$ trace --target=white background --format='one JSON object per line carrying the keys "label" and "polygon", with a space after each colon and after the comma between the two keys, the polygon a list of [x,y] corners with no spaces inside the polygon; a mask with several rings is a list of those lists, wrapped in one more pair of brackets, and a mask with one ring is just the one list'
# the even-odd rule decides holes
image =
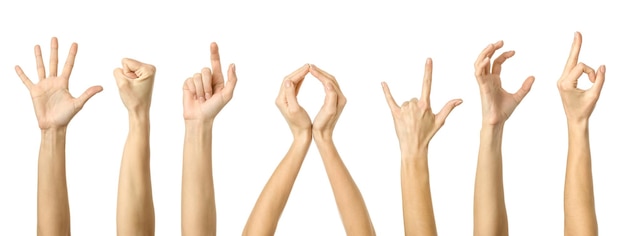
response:
{"label": "white background", "polygon": [[[35,235],[36,227],[37,156],[40,136],[28,91],[12,69],[19,64],[31,78],[36,79],[33,45],[41,44],[47,66],[50,37],[59,37],[61,64],[72,41],[79,44],[77,60],[70,81],[70,90],[76,97],[91,85],[102,85],[105,91],[96,95],[70,123],[67,140],[67,174],[73,235],[114,235],[119,164],[127,132],[127,117],[111,72],[125,56],[156,65],[157,71],[152,104],[152,179],[157,235],[180,235],[180,197],[184,125],[182,117],[182,81],[209,65],[209,42],[216,41],[220,46],[223,66],[236,62],[239,80],[233,99],[215,120],[213,156],[219,235],[239,235],[260,192],[291,143],[291,133],[274,103],[282,78],[305,63],[313,63],[336,76],[348,100],[334,136],[339,152],[361,191],[378,235],[403,235],[400,181],[400,155],[391,117],[379,83],[386,80],[398,103],[420,95],[424,61],[431,56],[434,62],[432,105],[436,112],[450,99],[462,98],[465,102],[453,111],[447,122],[431,142],[429,155],[432,195],[439,235],[472,235],[473,190],[481,119],[479,93],[473,73],[474,60],[487,44],[503,39],[504,50],[516,50],[517,54],[504,64],[502,78],[505,89],[515,92],[529,74],[537,77],[532,89],[505,126],[503,149],[505,194],[511,235],[561,235],[563,230],[563,190],[567,143],[566,122],[556,85],[568,55],[575,30],[583,33],[583,45],[580,60],[595,68],[605,63],[608,73],[602,94],[590,122],[596,209],[602,235],[625,235],[626,208],[624,135],[626,127],[623,109],[625,78],[624,14],[621,1],[569,1],[555,4],[547,1],[383,1],[179,1],[160,2],[150,1],[2,1],[0,9],[0,235]],[[317,148],[312,144],[277,228],[276,235],[344,235],[343,228]],[[313,119],[324,100],[323,86],[310,76],[305,81],[298,98]],[[584,77],[582,85],[591,86]]]}

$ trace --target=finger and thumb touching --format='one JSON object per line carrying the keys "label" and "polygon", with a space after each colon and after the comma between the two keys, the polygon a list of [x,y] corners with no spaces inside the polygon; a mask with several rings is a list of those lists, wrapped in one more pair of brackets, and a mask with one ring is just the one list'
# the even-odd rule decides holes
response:
{"label": "finger and thumb touching", "polygon": [[142,63],[136,60],[128,58],[123,58],[122,61],[122,63],[124,70],[125,73],[134,72],[140,69],[142,64]]}
{"label": "finger and thumb touching", "polygon": [[606,67],[607,66],[603,65],[599,67],[599,68],[595,78],[595,81],[590,90],[594,91],[595,93],[599,95],[601,91],[605,80]]}

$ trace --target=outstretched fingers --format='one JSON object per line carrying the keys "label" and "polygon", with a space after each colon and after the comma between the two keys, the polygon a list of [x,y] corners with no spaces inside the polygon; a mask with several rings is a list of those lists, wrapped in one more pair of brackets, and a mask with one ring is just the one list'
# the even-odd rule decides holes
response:
{"label": "outstretched fingers", "polygon": [[36,64],[38,75],[40,81],[44,79],[45,79],[46,75],[45,74],[45,67],[43,63],[42,54],[41,49],[39,45],[37,45],[34,47],[34,51],[36,59]]}
{"label": "outstretched fingers", "polygon": [[58,39],[54,36],[51,40],[50,62],[49,67],[50,71],[49,72],[49,77],[56,77],[58,72]]}
{"label": "outstretched fingers", "polygon": [[75,58],[77,54],[78,47],[77,43],[73,43],[71,46],[70,50],[63,69],[62,74],[61,76],[66,77],[64,78],[69,79],[70,76],[74,66],[75,60]]}
{"label": "outstretched fingers", "polygon": [[33,85],[32,81],[27,77],[23,71],[20,66],[15,66],[15,70],[19,77],[26,87],[30,90]]}
{"label": "outstretched fingers", "polygon": [[437,127],[442,127],[445,122],[446,119],[453,109],[462,104],[463,100],[461,99],[453,99],[446,103],[439,113],[436,114],[435,119],[435,120]]}
{"label": "outstretched fingers", "polygon": [[392,113],[395,113],[400,108],[397,104],[390,91],[386,82],[383,82],[381,83],[384,94],[389,107],[391,109]]}

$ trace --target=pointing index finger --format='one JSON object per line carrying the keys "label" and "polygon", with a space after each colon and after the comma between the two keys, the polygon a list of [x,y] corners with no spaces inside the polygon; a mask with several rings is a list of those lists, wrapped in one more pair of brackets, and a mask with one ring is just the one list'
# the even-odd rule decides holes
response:
{"label": "pointing index finger", "polygon": [[427,103],[429,104],[430,102],[429,98],[430,98],[431,87],[432,83],[432,59],[428,58],[426,61],[424,75],[422,89],[421,100],[423,100]]}
{"label": "pointing index finger", "polygon": [[212,42],[210,47],[211,55],[211,61],[213,76],[216,76],[219,80],[223,81],[223,74],[221,68],[221,62],[219,53],[219,49],[217,43],[213,42]]}

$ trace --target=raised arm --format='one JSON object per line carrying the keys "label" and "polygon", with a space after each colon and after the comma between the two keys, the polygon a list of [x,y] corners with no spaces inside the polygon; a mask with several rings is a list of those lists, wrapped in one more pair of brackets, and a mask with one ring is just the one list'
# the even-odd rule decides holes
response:
{"label": "raised arm", "polygon": [[437,235],[436,227],[432,203],[429,180],[428,160],[427,156],[429,143],[438,130],[442,127],[447,117],[454,108],[462,103],[462,99],[455,99],[448,102],[438,114],[433,113],[430,106],[430,93],[432,81],[432,61],[429,57],[426,62],[421,95],[421,99],[414,98],[398,106],[392,96],[387,84],[383,81],[382,86],[386,99],[391,111],[401,151],[401,178],[403,211],[404,217],[405,235]]}
{"label": "raised arm", "polygon": [[19,66],[15,67],[16,72],[30,93],[41,133],[41,140],[38,164],[37,220],[37,235],[59,235],[66,236],[70,235],[70,215],[66,180],[65,161],[65,144],[67,127],[70,121],[91,97],[102,90],[102,86],[95,86],[88,88],[79,98],[74,98],[68,91],[69,78],[73,68],[77,50],[77,44],[73,43],[61,74],[57,76],[58,56],[58,42],[56,38],[52,38],[51,42],[50,71],[47,77],[43,62],[41,50],[39,45],[35,46],[35,53],[39,82],[35,84],[27,77]]}
{"label": "raised arm", "polygon": [[185,125],[185,132],[183,156],[182,201],[182,236],[199,235],[216,235],[216,214],[212,170],[212,130],[214,119],[219,112],[232,98],[237,79],[234,64],[229,65],[228,73],[228,82],[224,81],[217,43],[211,43],[211,61],[212,69],[204,68],[198,73],[186,80],[183,86],[183,102]]}
{"label": "raised arm", "polygon": [[489,44],[481,53],[475,63],[475,75],[480,89],[482,109],[482,126],[480,134],[480,142],[475,182],[474,203],[474,235],[483,236],[495,235],[499,236],[508,235],[508,223],[504,197],[502,165],[502,139],[504,124],[522,100],[530,90],[535,78],[530,75],[524,82],[521,88],[514,94],[509,93],[501,87],[500,73],[503,62],[514,55],[514,51],[505,52],[493,61],[493,67],[491,67],[491,58],[497,50],[503,46],[503,42],[499,41],[494,44]]}
{"label": "raised arm", "polygon": [[324,86],[326,95],[323,107],[317,115],[313,123],[313,137],[320,153],[331,185],[343,224],[347,235],[356,235],[360,236],[371,235],[375,235],[375,231],[373,226],[367,209],[365,203],[359,190],[339,155],[332,138],[333,130],[344,107],[347,101],[342,93],[336,80],[333,76],[313,65],[310,67],[310,73],[322,82]]}
{"label": "raised arm", "polygon": [[289,150],[268,181],[259,197],[244,229],[243,235],[273,235],[275,231],[278,221],[287,202],[294,183],[303,161],[311,143],[311,134],[312,126],[311,121],[307,113],[297,102],[297,94],[305,76],[309,70],[309,65],[307,64],[295,71],[284,79],[278,96],[276,100],[276,104],[287,122],[293,135],[293,141]]}
{"label": "raised arm", "polygon": [[122,62],[123,67],[115,69],[114,75],[122,101],[128,110],[129,126],[128,136],[124,148],[120,171],[118,191],[117,212],[117,235],[142,236],[154,235],[155,227],[155,219],[151,185],[150,164],[150,122],[149,117],[152,91],[156,69],[155,67],[132,59],[124,58]]}
{"label": "raised arm", "polygon": [[[589,119],[599,98],[605,78],[605,66],[600,66],[597,72],[583,63],[578,63],[578,58],[582,42],[582,37],[580,33],[576,32],[569,56],[563,74],[558,82],[558,87],[567,119],[568,131],[568,153],[564,197],[565,235],[569,236],[578,235],[598,235],[598,228],[595,210],[592,175],[590,146],[589,139]],[[590,89],[584,90],[577,88],[577,81],[583,73],[587,74],[593,85]]]}

